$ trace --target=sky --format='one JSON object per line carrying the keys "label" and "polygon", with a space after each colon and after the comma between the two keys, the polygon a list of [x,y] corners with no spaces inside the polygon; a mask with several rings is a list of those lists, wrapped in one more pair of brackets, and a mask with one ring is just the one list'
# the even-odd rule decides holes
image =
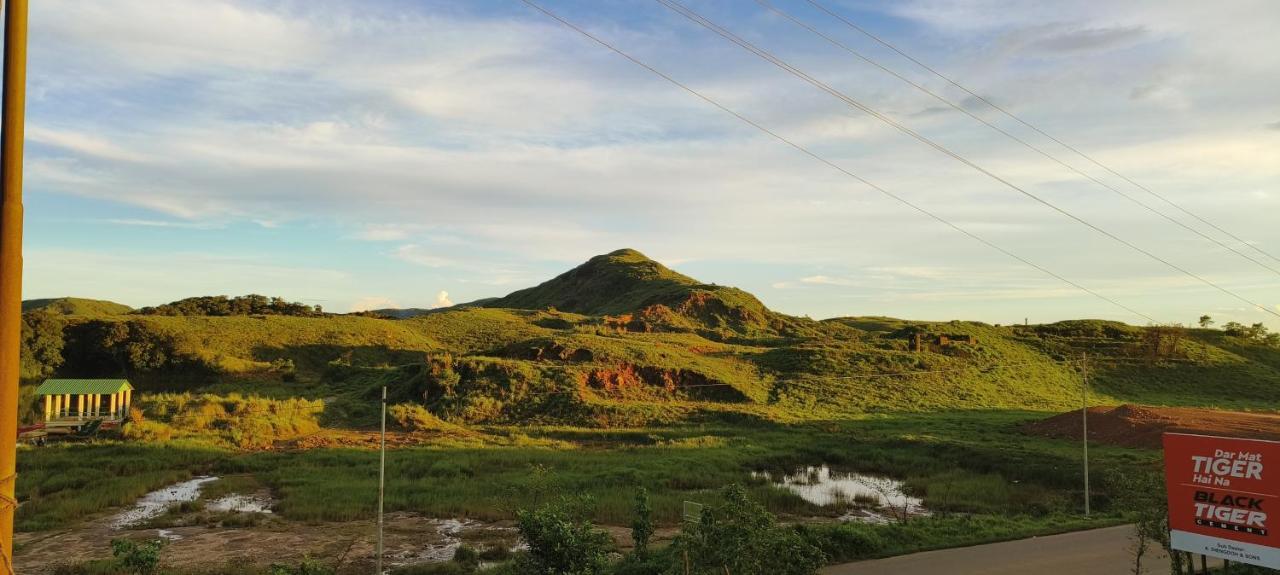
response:
{"label": "sky", "polygon": [[[42,0],[31,7],[26,166],[25,297],[94,297],[142,307],[198,295],[260,293],[315,304],[335,313],[385,307],[438,307],[496,295],[537,284],[597,254],[629,246],[702,281],[746,288],[775,310],[818,318],[858,315],[1035,323],[1077,318],[1193,323],[1200,315],[1280,328],[1277,318],[1097,233],[767,63],[651,0],[539,0],[543,5],[687,85],[856,174],[1040,266],[1148,316],[1137,316],[960,234],[762,133],[514,0],[166,0]],[[1280,254],[1280,54],[1280,12],[1271,0],[1189,1],[820,0],[831,9],[1122,174],[1273,255]],[[929,97],[750,0],[686,0],[689,7],[860,102],[1126,241],[1273,311],[1280,311],[1280,275],[1183,229]],[[1280,261],[1267,259],[991,109],[801,0],[772,0],[772,5],[1094,177],[1280,270]]]}

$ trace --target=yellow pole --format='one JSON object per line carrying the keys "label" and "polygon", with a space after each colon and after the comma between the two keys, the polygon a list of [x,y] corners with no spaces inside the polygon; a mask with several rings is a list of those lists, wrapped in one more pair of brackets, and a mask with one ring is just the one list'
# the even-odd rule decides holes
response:
{"label": "yellow pole", "polygon": [[53,396],[54,406],[54,417],[57,418],[61,416],[61,395],[56,395],[58,396]]}
{"label": "yellow pole", "polygon": [[21,322],[22,232],[22,162],[24,133],[28,0],[8,0],[4,5],[3,94],[0,100],[0,564],[6,572],[12,573],[13,519],[17,503],[14,497],[18,413]]}
{"label": "yellow pole", "polygon": [[96,417],[100,416],[101,402],[101,394],[94,394],[93,399],[93,415]]}
{"label": "yellow pole", "polygon": [[124,392],[125,401],[124,402],[124,408],[121,412],[126,416],[132,404],[132,390],[127,388]]}
{"label": "yellow pole", "polygon": [[117,394],[112,393],[110,401],[110,407],[111,419],[114,419],[117,412]]}
{"label": "yellow pole", "polygon": [[51,417],[52,403],[52,398],[48,395],[43,396],[44,414],[44,421],[48,421]]}
{"label": "yellow pole", "polygon": [[82,418],[86,415],[85,408],[85,395],[81,394],[77,396],[77,417]]}

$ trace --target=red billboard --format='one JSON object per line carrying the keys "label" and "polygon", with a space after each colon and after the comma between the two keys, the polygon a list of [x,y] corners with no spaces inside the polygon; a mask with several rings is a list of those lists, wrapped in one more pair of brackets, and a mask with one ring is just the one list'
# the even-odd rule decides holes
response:
{"label": "red billboard", "polygon": [[1172,548],[1238,562],[1280,569],[1280,534],[1273,525],[1280,517],[1272,517],[1280,508],[1280,442],[1172,433],[1165,433],[1163,440]]}

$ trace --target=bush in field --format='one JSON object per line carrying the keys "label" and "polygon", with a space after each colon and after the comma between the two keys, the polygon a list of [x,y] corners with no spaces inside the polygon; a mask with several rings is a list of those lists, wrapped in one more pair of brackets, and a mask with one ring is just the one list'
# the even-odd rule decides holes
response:
{"label": "bush in field", "polygon": [[333,575],[334,569],[318,560],[307,557],[303,559],[298,565],[274,564],[270,565],[267,571],[268,575]]}
{"label": "bush in field", "polygon": [[[233,394],[222,396],[207,394],[195,396],[188,394],[158,394],[139,397],[141,410],[151,414],[153,418],[138,425],[132,437],[147,440],[148,434],[159,436],[163,427],[170,428],[169,434],[180,434],[194,436],[212,436],[242,448],[253,449],[270,447],[275,441],[295,438],[320,430],[318,418],[324,406],[321,400],[291,399],[273,399]],[[126,427],[126,437],[130,437],[129,432]]]}
{"label": "bush in field", "polygon": [[586,517],[585,502],[562,499],[557,502],[545,505],[533,510],[521,510],[517,512],[517,525],[523,539],[529,547],[528,553],[517,558],[517,571],[523,575],[600,575],[606,573],[608,565],[607,554],[612,548],[612,540],[608,534],[595,528]]}
{"label": "bush in field", "polygon": [[824,555],[819,549],[802,538],[799,532],[793,528],[777,525],[775,517],[759,504],[750,500],[742,486],[732,485],[724,490],[721,502],[704,508],[699,523],[688,523],[673,543],[673,558],[682,563],[687,555],[691,574],[720,575],[726,572],[744,574],[767,573],[773,575],[813,575],[824,563]]}
{"label": "bush in field", "polygon": [[410,404],[396,404],[388,408],[389,415],[402,428],[412,431],[458,432],[465,430],[459,426],[442,420],[420,405]]}
{"label": "bush in field", "polygon": [[163,442],[171,440],[174,434],[174,429],[170,426],[163,423],[152,421],[130,421],[123,426],[121,431],[123,436],[127,439],[138,441],[151,442]]}
{"label": "bush in field", "polygon": [[112,553],[118,568],[128,573],[140,575],[149,575],[156,572],[160,559],[160,552],[166,543],[162,538],[139,543],[126,539],[115,539],[111,541]]}

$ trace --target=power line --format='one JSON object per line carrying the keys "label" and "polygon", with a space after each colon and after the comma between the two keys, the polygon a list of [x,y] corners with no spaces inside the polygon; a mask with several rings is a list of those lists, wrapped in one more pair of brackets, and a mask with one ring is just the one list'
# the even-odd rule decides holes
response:
{"label": "power line", "polygon": [[811,5],[910,61],[944,81],[997,111],[1081,157],[1098,167],[1130,184],[1234,240],[1273,260],[1280,261],[1277,257],[1263,250],[1254,244],[1241,238],[1206,219],[1192,212],[1162,195],[1120,173],[1079,149],[1046,132],[1037,126],[1016,115],[985,97],[980,95],[883,39],[823,5],[815,0],[805,0]]}
{"label": "power line", "polygon": [[1280,313],[1246,298],[1212,281],[1186,269],[1106,230],[1007,180],[927,137],[863,104],[789,64],[783,60],[747,41],[673,0],[654,0],[686,18],[833,96],[891,126],[919,141],[1008,187],[1124,246],[1253,307],[1280,318]]}
{"label": "power line", "polygon": [[1081,170],[1043,149],[1004,129],[932,90],[904,76],[842,42],[819,30],[772,4],[767,0],[755,0],[758,4],[872,66],[892,76],[953,109],[981,123],[991,129],[1054,162],[1133,203],[1138,206],[1279,276],[1280,270],[1255,259],[1231,246],[1191,226],[1156,209],[1134,197],[1086,172]]}
{"label": "power line", "polygon": [[727,107],[716,100],[698,91],[550,11],[531,0],[519,0],[525,4],[589,39],[669,82],[679,88],[781,142],[904,205],[966,236],[1067,284],[1153,323],[1160,323],[1152,317],[1127,306],[1113,299],[1071,280],[1008,250],[904,198],[861,177],[826,158],[745,116]]}

